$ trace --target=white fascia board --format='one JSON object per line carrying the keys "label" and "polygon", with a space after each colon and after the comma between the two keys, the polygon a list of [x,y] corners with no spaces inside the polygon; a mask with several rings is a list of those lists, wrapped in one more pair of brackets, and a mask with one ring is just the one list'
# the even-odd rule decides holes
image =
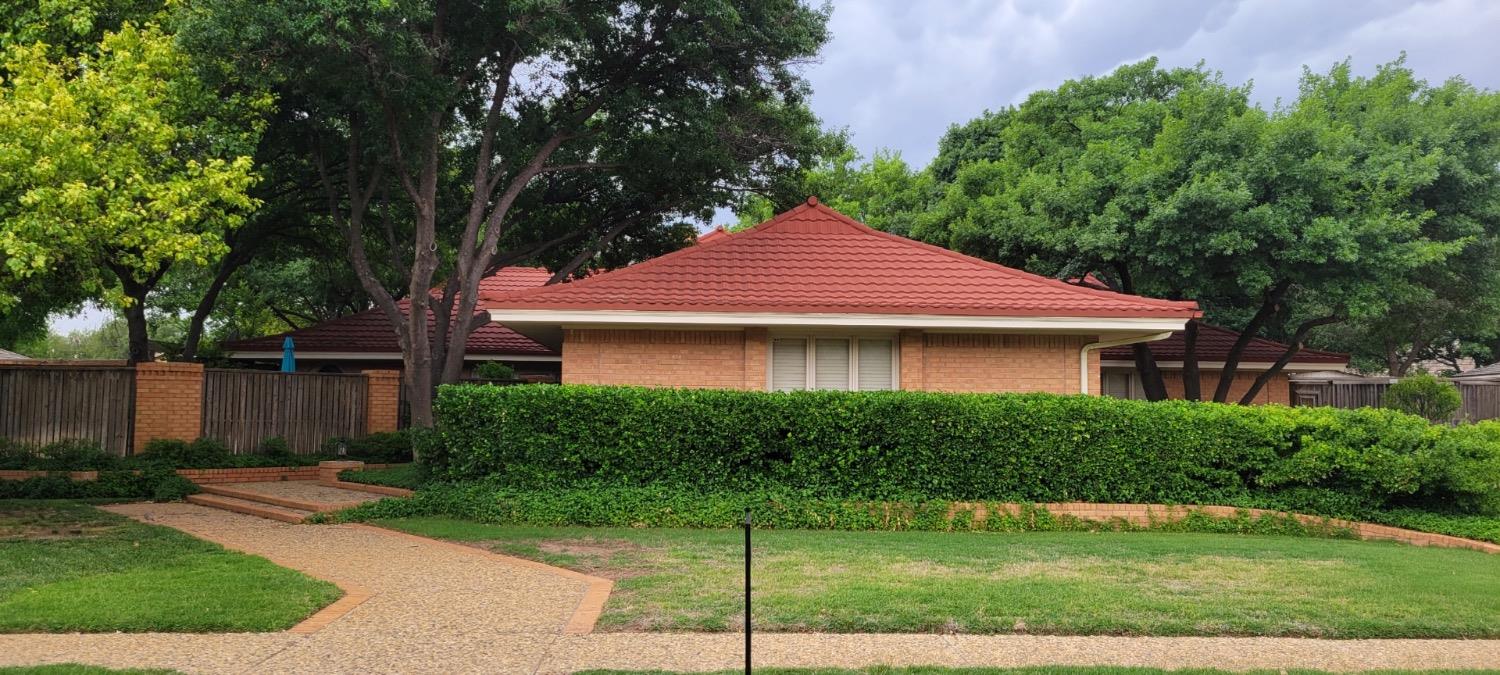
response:
{"label": "white fascia board", "polygon": [[[1313,371],[1328,370],[1339,365],[1331,363],[1289,363],[1281,369],[1288,372],[1302,371]],[[1272,364],[1265,362],[1242,362],[1237,366],[1237,370],[1256,371],[1268,370]],[[1135,368],[1135,361],[1113,360],[1106,360],[1101,362],[1101,368]],[[1226,362],[1215,362],[1205,361],[1199,363],[1200,370],[1223,370]],[[1157,361],[1157,367],[1165,369],[1181,369],[1185,366],[1183,361]]]}
{"label": "white fascia board", "polygon": [[882,314],[780,313],[740,313],[615,310],[550,310],[488,309],[491,320],[503,324],[549,324],[576,327],[633,325],[646,326],[711,326],[734,327],[755,326],[920,328],[925,329],[1059,331],[1085,332],[1100,331],[1131,331],[1144,333],[1182,330],[1188,319],[1101,318],[1097,317],[1028,317]]}
{"label": "white fascia board", "polygon": [[[294,357],[299,359],[320,360],[391,360],[400,361],[404,357],[398,352],[387,353],[373,352],[299,352],[294,352]],[[464,360],[469,361],[555,362],[561,362],[561,356],[535,355],[467,354]],[[284,355],[281,351],[240,351],[228,353],[230,359],[279,359]]]}

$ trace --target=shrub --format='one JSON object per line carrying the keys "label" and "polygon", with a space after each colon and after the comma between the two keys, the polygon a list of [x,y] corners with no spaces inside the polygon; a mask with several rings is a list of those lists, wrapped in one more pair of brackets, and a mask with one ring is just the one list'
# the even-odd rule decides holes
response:
{"label": "shrub", "polygon": [[277,464],[288,464],[296,460],[296,456],[283,438],[277,436],[264,439],[258,447],[258,453],[268,461]]}
{"label": "shrub", "polygon": [[149,441],[136,457],[132,458],[134,464],[146,466],[154,465],[175,468],[224,468],[234,466],[234,456],[225,445],[212,439],[200,438],[191,442],[174,439],[154,439]]}
{"label": "shrub", "polygon": [[426,464],[410,463],[382,469],[348,470],[339,473],[340,480],[351,482],[402,488],[413,490],[421,488],[429,481],[430,475]]}
{"label": "shrub", "polygon": [[1390,410],[1241,406],[1174,401],[1154,403],[1088,396],[947,394],[924,392],[760,392],[541,385],[524,387],[442,387],[437,402],[441,451],[429,455],[436,480],[490,479],[503,488],[527,490],[589,486],[686,486],[703,492],[792,488],[831,498],[899,499],[914,495],[941,500],[1134,502],[1249,505],[1345,516],[1396,505],[1457,504],[1473,509],[1494,507],[1500,487],[1482,473],[1500,458],[1500,443],[1483,434],[1455,435],[1455,430]]}
{"label": "shrub", "polygon": [[158,502],[171,501],[179,501],[189,495],[195,494],[200,491],[198,485],[187,479],[177,475],[171,474],[155,480],[151,490],[151,499]]}
{"label": "shrub", "polygon": [[1384,407],[1419,416],[1436,423],[1451,421],[1462,405],[1462,395],[1455,386],[1428,373],[1418,373],[1406,377],[1392,384],[1385,393],[1383,401]]}
{"label": "shrub", "polygon": [[511,380],[515,379],[516,375],[514,368],[506,364],[496,361],[484,361],[474,368],[474,375],[478,378],[488,380]]}
{"label": "shrub", "polygon": [[342,459],[358,459],[373,463],[405,463],[413,461],[413,435],[408,431],[374,433],[361,438],[331,438],[325,441],[322,447],[323,454]]}

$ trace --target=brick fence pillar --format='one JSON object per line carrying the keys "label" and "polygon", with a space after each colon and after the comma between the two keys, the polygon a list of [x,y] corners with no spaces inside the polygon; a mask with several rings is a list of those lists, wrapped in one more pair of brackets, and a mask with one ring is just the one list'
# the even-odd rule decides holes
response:
{"label": "brick fence pillar", "polygon": [[397,430],[399,415],[399,395],[401,384],[401,375],[399,371],[391,370],[368,370],[363,372],[366,378],[367,388],[366,433],[392,432]]}
{"label": "brick fence pillar", "polygon": [[199,436],[202,423],[201,415],[204,372],[202,364],[192,363],[152,363],[135,364],[135,402],[133,444],[133,452],[140,453],[149,441],[155,439],[173,439],[191,441]]}

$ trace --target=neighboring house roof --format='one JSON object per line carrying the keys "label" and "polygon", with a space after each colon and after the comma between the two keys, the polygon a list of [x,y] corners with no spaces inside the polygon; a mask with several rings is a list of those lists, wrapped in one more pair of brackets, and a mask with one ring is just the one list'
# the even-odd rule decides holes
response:
{"label": "neighboring house roof", "polygon": [[1086,317],[1184,320],[1198,315],[1196,303],[1154,299],[1077,286],[970,257],[949,250],[874,230],[812,200],[742,233],[710,234],[698,245],[627,267],[567,283],[508,294],[481,295],[485,307],[513,310],[625,310],[665,312],[877,314],[1003,317]]}
{"label": "neighboring house roof", "polygon": [[[383,312],[375,309],[327,321],[304,328],[279,334],[229,342],[225,346],[232,354],[275,352],[279,355],[284,337],[292,337],[296,353],[379,354],[401,354],[396,336]],[[465,352],[472,355],[551,356],[557,353],[501,325],[490,322],[471,333]],[[481,281],[481,294],[504,294],[543,285],[552,276],[545,268],[509,267]],[[409,300],[400,302],[403,313],[409,308]],[[435,323],[429,315],[429,327]]]}
{"label": "neighboring house roof", "polygon": [[1452,376],[1450,379],[1487,379],[1489,378],[1500,379],[1500,363],[1490,365],[1472,369]]}
{"label": "neighboring house roof", "polygon": [[0,360],[31,360],[29,357],[13,352],[4,349],[0,349]]}
{"label": "neighboring house roof", "polygon": [[[1227,360],[1232,347],[1240,336],[1238,332],[1221,327],[1200,323],[1195,352],[1200,364],[1221,363]],[[1241,355],[1241,363],[1273,364],[1285,351],[1287,345],[1271,340],[1257,337],[1252,339]],[[1186,343],[1185,332],[1176,331],[1167,339],[1146,343],[1158,362],[1180,362],[1184,359]],[[1303,348],[1291,359],[1290,364],[1347,365],[1350,356],[1346,354]],[[1133,348],[1128,346],[1103,349],[1101,358],[1106,361],[1134,361]]]}

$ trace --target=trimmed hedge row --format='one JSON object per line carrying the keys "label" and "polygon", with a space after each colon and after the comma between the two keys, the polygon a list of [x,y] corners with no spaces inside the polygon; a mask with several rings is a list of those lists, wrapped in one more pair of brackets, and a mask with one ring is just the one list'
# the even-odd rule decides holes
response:
{"label": "trimmed hedge row", "polygon": [[1472,513],[1500,513],[1500,422],[1448,428],[1390,410],[1243,406],[1182,402],[1149,403],[1091,396],[950,394],[921,392],[758,392],[551,385],[521,387],[441,387],[436,405],[440,438],[423,452],[437,480],[488,480],[501,487],[523,491],[575,487],[675,485],[709,493],[788,488],[830,498],[972,500],[1019,502],[1083,501],[1132,503],[1235,504],[1348,517],[1399,506]]}

